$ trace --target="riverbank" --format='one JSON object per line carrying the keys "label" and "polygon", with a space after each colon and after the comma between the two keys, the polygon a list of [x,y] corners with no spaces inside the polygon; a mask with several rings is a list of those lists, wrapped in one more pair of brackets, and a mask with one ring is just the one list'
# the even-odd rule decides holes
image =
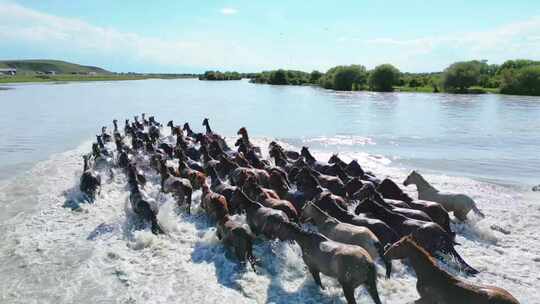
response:
{"label": "riverbank", "polygon": [[[413,87],[403,86],[397,86],[395,87],[394,88],[394,92],[401,92],[424,93],[438,93],[440,92],[436,92],[432,86]],[[487,93],[492,94],[501,94],[500,89],[496,88],[490,88],[480,87],[476,86],[478,87],[473,87],[469,88],[467,93],[458,93],[446,92],[444,93],[453,94],[483,94]]]}
{"label": "riverbank", "polygon": [[0,77],[0,83],[6,83],[4,84],[13,83],[40,82],[70,82],[93,81],[109,81],[132,80],[157,79],[168,79],[191,78],[196,78],[192,75],[170,74],[115,74],[93,75],[84,75],[62,74],[55,75],[21,75]]}

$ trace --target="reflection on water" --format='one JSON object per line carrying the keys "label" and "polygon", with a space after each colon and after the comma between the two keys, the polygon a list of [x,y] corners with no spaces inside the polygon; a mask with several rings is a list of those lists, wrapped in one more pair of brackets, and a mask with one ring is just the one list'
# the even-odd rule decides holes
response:
{"label": "reflection on water", "polygon": [[15,90],[0,91],[0,101],[3,110],[0,114],[0,178],[4,178],[38,160],[46,159],[50,154],[76,147],[82,141],[90,139],[99,126],[110,123],[113,118],[121,119],[142,112],[152,113],[160,120],[174,119],[177,124],[190,121],[195,129],[203,128],[200,123],[204,117],[209,117],[213,128],[233,137],[240,126],[246,126],[252,135],[274,137],[334,150],[357,150],[385,155],[406,166],[417,167],[524,184],[536,184],[540,178],[540,98],[496,95],[465,95],[353,92],[334,92],[311,87],[272,86],[250,84],[245,81],[215,82],[204,82],[196,80],[146,80],[116,82],[76,83],[57,85],[37,84],[15,85]]}

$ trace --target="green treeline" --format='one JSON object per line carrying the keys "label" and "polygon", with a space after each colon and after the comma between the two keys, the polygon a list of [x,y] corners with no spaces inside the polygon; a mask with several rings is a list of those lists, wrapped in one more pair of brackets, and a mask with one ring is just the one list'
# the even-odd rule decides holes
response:
{"label": "green treeline", "polygon": [[403,73],[390,64],[383,64],[376,67],[372,70],[367,70],[363,65],[336,66],[323,73],[316,71],[309,73],[301,71],[280,69],[271,71],[265,71],[251,76],[251,82],[280,85],[317,85],[327,89],[346,91],[369,90],[374,91],[387,92],[396,90],[401,91],[436,92],[442,91],[452,93],[474,93],[499,92],[505,94],[528,95],[540,96],[540,62],[522,59],[509,60],[501,65],[488,64],[486,60],[479,61],[477,60],[453,63],[442,72],[428,73]]}
{"label": "green treeline", "polygon": [[240,73],[236,72],[230,72],[210,71],[206,71],[204,74],[199,76],[199,80],[240,80],[242,79],[242,75]]}

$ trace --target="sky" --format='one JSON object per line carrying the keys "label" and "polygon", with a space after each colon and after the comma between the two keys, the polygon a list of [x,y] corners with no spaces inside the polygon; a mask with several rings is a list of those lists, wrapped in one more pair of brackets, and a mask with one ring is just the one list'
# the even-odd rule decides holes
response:
{"label": "sky", "polygon": [[491,63],[501,63],[509,59],[524,58],[540,60],[540,0],[476,0],[430,1],[424,0],[390,1],[345,0],[337,1],[260,0],[220,1],[202,0],[194,1],[72,0],[28,0],[12,1],[0,0],[0,59],[57,59],[101,67],[118,72],[143,72],[198,73],[207,70],[234,70],[244,72],[254,72],[280,68],[325,71],[332,66],[346,64],[361,64],[369,68],[385,63],[391,63],[404,72],[423,72],[440,71],[453,62],[472,59],[487,60]]}

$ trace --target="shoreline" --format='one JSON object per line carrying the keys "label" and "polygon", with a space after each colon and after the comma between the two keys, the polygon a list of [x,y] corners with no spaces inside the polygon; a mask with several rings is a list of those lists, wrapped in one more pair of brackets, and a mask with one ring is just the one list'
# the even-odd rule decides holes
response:
{"label": "shoreline", "polygon": [[39,76],[20,76],[0,77],[0,85],[4,85],[26,83],[57,83],[80,82],[109,81],[145,80],[150,79],[195,79],[195,76],[167,75],[94,75],[96,76],[60,74],[61,75],[53,75],[45,77]]}

